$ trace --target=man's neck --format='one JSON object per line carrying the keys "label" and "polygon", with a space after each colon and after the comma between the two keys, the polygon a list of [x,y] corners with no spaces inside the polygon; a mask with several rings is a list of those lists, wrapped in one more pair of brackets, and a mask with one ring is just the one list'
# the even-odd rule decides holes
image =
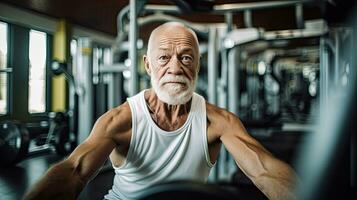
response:
{"label": "man's neck", "polygon": [[185,122],[187,118],[190,111],[191,103],[192,99],[188,102],[184,104],[174,105],[170,105],[160,100],[157,96],[153,89],[149,89],[151,90],[146,91],[144,95],[148,108],[150,112],[151,116],[158,126],[163,129],[169,131],[175,130],[182,126]]}

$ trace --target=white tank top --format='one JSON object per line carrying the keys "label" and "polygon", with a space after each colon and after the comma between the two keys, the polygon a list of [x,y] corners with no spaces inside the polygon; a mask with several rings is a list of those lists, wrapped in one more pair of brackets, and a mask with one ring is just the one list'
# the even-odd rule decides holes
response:
{"label": "white tank top", "polygon": [[174,131],[166,131],[161,129],[152,119],[147,106],[144,96],[145,90],[132,97],[127,99],[132,113],[132,133],[130,145],[125,162],[119,167],[113,166],[115,173],[114,181],[112,189],[105,195],[105,199],[115,200],[120,199],[136,199],[140,196],[142,191],[154,184],[159,183],[176,180],[189,180],[193,181],[206,182],[210,171],[213,165],[210,161],[207,140],[206,109],[204,97],[194,93],[189,114],[187,119],[183,126]]}

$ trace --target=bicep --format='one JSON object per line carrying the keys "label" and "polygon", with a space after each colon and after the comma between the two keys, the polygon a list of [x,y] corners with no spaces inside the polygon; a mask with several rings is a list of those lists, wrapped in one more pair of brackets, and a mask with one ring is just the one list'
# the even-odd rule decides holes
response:
{"label": "bicep", "polygon": [[116,141],[113,138],[112,134],[108,131],[106,127],[110,125],[105,118],[100,118],[95,124],[89,137],[73,151],[67,159],[67,161],[71,163],[75,171],[84,181],[88,181],[93,174],[101,167],[106,160],[113,149],[116,145]]}
{"label": "bicep", "polygon": [[79,175],[86,181],[99,169],[108,157],[109,155],[116,146],[125,145],[129,137],[130,139],[131,127],[131,116],[130,109],[128,103],[123,103],[120,107],[113,109],[109,111],[99,118],[93,127],[92,131],[90,135],[82,144],[77,147],[67,160],[73,164],[74,168]]}
{"label": "bicep", "polygon": [[86,141],[79,145],[71,154],[66,160],[72,164],[75,171],[84,181],[88,181],[93,174],[102,166],[115,146],[115,144],[112,140],[103,138],[99,141],[100,140],[95,141],[89,137]]}

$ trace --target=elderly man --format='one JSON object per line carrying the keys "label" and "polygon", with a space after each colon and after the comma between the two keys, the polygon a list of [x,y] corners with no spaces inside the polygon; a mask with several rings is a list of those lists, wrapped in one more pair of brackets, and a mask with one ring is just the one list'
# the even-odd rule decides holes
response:
{"label": "elderly man", "polygon": [[26,199],[51,199],[55,197],[59,199],[75,199],[91,177],[102,165],[109,155],[115,171],[113,187],[105,197],[107,199],[136,199],[144,189],[156,183],[175,180],[189,180],[205,182],[213,165],[216,161],[222,143],[234,158],[238,166],[269,199],[294,199],[293,188],[296,176],[292,169],[288,165],[274,157],[260,144],[248,134],[238,117],[231,113],[206,102],[204,98],[194,92],[200,62],[198,39],[194,32],[183,25],[172,22],[161,25],[152,32],[149,40],[147,53],[144,57],[145,68],[151,79],[152,89],[144,90],[129,99],[123,104],[107,112],[97,120],[90,135],[82,144],[78,146],[68,158],[52,167],[28,194]]}

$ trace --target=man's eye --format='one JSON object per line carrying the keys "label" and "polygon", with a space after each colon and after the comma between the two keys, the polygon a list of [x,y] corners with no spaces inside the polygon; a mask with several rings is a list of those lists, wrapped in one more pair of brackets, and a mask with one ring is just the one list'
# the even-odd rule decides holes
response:
{"label": "man's eye", "polygon": [[183,62],[190,62],[194,59],[190,56],[182,56],[182,58],[181,58]]}
{"label": "man's eye", "polygon": [[164,56],[160,56],[159,59],[160,61],[164,61],[169,59],[169,57],[165,55]]}

